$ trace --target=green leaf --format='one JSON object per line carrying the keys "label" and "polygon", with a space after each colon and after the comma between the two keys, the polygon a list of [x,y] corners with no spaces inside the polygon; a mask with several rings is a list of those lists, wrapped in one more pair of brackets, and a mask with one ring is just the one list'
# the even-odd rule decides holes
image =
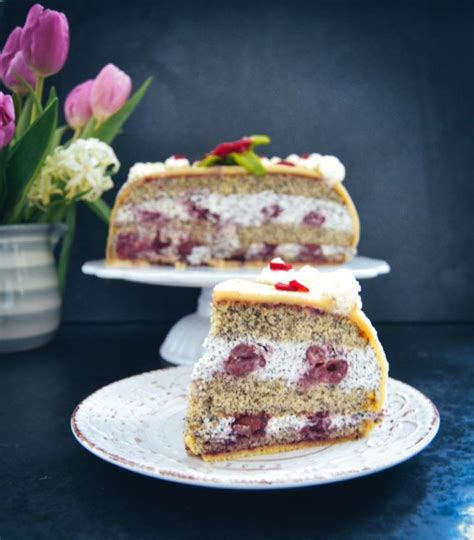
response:
{"label": "green leaf", "polygon": [[64,134],[69,128],[69,126],[65,125],[64,125],[57,128],[56,129],[52,140],[52,144],[51,145],[53,149],[60,145],[61,143],[62,138]]}
{"label": "green leaf", "polygon": [[15,140],[19,140],[23,135],[28,127],[30,123],[33,103],[31,96],[28,96],[25,100],[24,105],[23,103],[23,108],[17,122],[15,136]]}
{"label": "green leaf", "polygon": [[[125,104],[123,107],[101,124],[93,131],[91,136],[97,138],[102,141],[109,144],[113,141],[116,135],[120,132],[123,125],[127,120],[141,101],[152,81],[152,77],[149,77],[132,96]],[[84,134],[82,138],[86,138]]]}
{"label": "green leaf", "polygon": [[266,171],[261,162],[259,158],[253,151],[249,151],[244,153],[233,153],[229,154],[235,162],[237,164],[244,168],[249,172],[257,176],[264,176]]}
{"label": "green leaf", "polygon": [[108,225],[110,221],[111,210],[107,203],[101,199],[94,201],[84,201],[90,209],[101,219]]}
{"label": "green leaf", "polygon": [[47,102],[46,107],[50,105],[57,97],[57,94],[54,86],[53,85],[50,89],[50,90]]}
{"label": "green leaf", "polygon": [[56,97],[14,146],[7,164],[7,194],[5,204],[8,211],[5,223],[14,223],[18,220],[25,202],[26,197],[31,185],[40,171],[51,145],[57,124],[58,104]]}
{"label": "green leaf", "polygon": [[203,167],[209,167],[216,164],[222,159],[218,156],[214,155],[209,155],[205,156],[198,164],[198,166]]}
{"label": "green leaf", "polygon": [[94,118],[93,117],[89,119],[89,120],[85,126],[80,136],[80,138],[86,139],[92,137],[92,133],[94,132],[96,126],[96,122]]}
{"label": "green leaf", "polygon": [[254,146],[260,145],[265,145],[270,144],[271,140],[268,136],[264,135],[251,135],[250,138],[252,142],[251,147],[252,150]]}

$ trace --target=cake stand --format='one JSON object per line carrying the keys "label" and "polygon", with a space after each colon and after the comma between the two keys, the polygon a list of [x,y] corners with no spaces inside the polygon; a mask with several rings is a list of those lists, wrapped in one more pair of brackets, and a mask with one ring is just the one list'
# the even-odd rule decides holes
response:
{"label": "cake stand", "polygon": [[[120,279],[138,283],[166,286],[185,287],[198,287],[202,289],[198,300],[197,311],[180,319],[171,329],[160,348],[160,354],[163,359],[172,364],[179,365],[191,365],[201,356],[203,342],[209,330],[210,322],[212,288],[218,283],[225,280],[242,278],[255,279],[260,272],[261,268],[236,267],[230,268],[191,267],[179,270],[169,266],[141,267],[129,267],[107,266],[104,260],[86,262],[82,267],[83,273],[105,279]],[[346,264],[334,266],[329,264],[318,268],[325,272],[340,268],[345,268],[351,270],[356,278],[361,279],[373,278],[389,272],[391,268],[386,261],[358,256]]]}

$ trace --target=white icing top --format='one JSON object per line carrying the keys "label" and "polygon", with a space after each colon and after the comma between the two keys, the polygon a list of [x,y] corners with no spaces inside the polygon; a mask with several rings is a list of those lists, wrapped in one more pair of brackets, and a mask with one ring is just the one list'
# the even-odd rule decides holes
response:
{"label": "white icing top", "polygon": [[[278,270],[270,270],[270,267],[264,268],[255,282],[244,280],[230,280],[219,284],[215,287],[215,291],[222,292],[233,292],[237,291],[243,294],[254,294],[263,298],[281,296],[283,302],[286,295],[304,295],[306,300],[313,301],[316,305],[330,299],[332,313],[348,314],[354,309],[361,309],[362,303],[360,296],[360,285],[350,270],[341,269],[326,273],[307,265],[299,270],[282,271]],[[277,282],[288,283],[292,280],[296,280],[308,288],[310,292],[297,292],[277,290],[274,286]],[[284,262],[280,259],[275,259],[271,262]]]}
{"label": "white icing top", "polygon": [[[266,167],[277,165],[281,161],[286,161],[300,167],[318,172],[326,183],[331,186],[342,182],[345,177],[345,167],[335,156],[313,153],[303,157],[295,154],[291,154],[284,159],[275,156],[271,158],[260,157],[262,164]],[[137,163],[130,168],[127,182],[132,182],[136,180],[148,176],[152,176],[170,170],[175,170],[190,167],[197,167],[199,162],[190,163],[188,159],[179,157],[171,156],[163,162],[159,162]]]}
{"label": "white icing top", "polygon": [[306,156],[299,156],[296,154],[291,154],[283,160],[278,157],[274,157],[270,158],[262,157],[261,160],[264,166],[274,165],[281,161],[285,161],[293,164],[296,166],[319,172],[326,183],[331,186],[335,184],[340,183],[345,179],[345,168],[344,166],[337,157],[330,155],[322,155],[317,153],[313,153]]}

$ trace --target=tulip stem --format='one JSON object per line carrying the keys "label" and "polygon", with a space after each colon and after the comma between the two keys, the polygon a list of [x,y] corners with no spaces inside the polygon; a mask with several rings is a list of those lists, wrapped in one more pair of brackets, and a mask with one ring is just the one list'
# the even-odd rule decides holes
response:
{"label": "tulip stem", "polygon": [[41,106],[42,98],[44,83],[44,77],[38,75],[35,87],[35,91],[36,101],[33,108],[31,121],[34,122],[41,112],[40,108]]}
{"label": "tulip stem", "polygon": [[16,93],[13,94],[13,99],[15,111],[15,115],[16,121],[17,123],[22,111],[22,100],[20,95]]}

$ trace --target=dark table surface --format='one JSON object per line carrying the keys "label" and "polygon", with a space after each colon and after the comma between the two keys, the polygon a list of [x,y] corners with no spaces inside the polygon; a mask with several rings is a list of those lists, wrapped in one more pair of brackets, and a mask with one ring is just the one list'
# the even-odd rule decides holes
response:
{"label": "dark table surface", "polygon": [[432,399],[441,411],[440,433],[426,450],[411,460],[379,474],[342,483],[305,489],[260,492],[212,490],[169,483],[131,473],[108,464],[90,454],[77,444],[70,431],[69,418],[76,404],[94,390],[117,379],[159,367],[158,346],[168,328],[164,325],[91,325],[64,325],[54,343],[38,351],[0,356],[0,540],[20,538],[115,538],[187,538],[254,539],[271,538],[294,539],[331,538],[396,539],[474,538],[473,438],[474,325],[446,325],[381,324],[377,326],[391,365],[391,375],[418,388]]}

